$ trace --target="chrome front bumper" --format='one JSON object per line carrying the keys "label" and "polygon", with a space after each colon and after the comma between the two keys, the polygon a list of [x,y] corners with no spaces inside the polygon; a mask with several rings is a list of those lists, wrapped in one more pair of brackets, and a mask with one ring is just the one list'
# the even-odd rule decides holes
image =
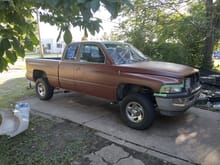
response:
{"label": "chrome front bumper", "polygon": [[185,95],[187,96],[182,95],[178,97],[178,95],[174,96],[166,97],[155,97],[157,104],[158,109],[162,115],[170,116],[174,116],[178,115],[182,113],[191,107],[195,102],[199,96],[200,92],[200,88],[190,95]]}

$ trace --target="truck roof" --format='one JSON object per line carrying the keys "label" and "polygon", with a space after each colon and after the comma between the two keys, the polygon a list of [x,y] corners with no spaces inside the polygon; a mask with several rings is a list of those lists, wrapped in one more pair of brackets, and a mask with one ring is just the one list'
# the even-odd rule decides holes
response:
{"label": "truck roof", "polygon": [[109,44],[116,43],[114,44],[121,43],[126,43],[122,41],[112,41],[100,40],[96,40],[98,41],[94,40],[92,41],[81,41],[71,42],[74,43],[96,43]]}

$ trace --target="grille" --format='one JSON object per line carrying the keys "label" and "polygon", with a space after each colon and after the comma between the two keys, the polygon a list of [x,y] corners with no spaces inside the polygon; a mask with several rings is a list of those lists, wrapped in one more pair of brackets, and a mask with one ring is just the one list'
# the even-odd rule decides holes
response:
{"label": "grille", "polygon": [[185,84],[186,82],[185,86],[188,92],[194,92],[200,85],[199,76],[200,78],[199,73],[196,73],[191,75],[187,77],[186,78]]}

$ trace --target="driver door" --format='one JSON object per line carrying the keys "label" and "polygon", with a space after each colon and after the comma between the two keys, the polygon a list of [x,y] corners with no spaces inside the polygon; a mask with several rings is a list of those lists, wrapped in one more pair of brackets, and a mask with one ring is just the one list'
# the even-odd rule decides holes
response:
{"label": "driver door", "polygon": [[77,79],[77,90],[81,92],[89,94],[94,96],[103,97],[108,99],[112,99],[115,95],[114,91],[116,84],[117,80],[113,80],[114,76],[117,72],[113,70],[113,68],[111,64],[107,64],[106,61],[106,57],[101,48],[99,44],[91,43],[83,43],[80,48],[80,49],[79,53],[80,57],[76,73]]}

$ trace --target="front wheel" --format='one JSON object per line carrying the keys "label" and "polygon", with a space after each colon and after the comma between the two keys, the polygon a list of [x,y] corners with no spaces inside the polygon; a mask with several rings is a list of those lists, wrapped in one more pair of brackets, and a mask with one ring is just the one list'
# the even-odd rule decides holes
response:
{"label": "front wheel", "polygon": [[41,99],[39,100],[47,100],[51,99],[53,95],[54,89],[49,83],[47,79],[43,78],[38,78],[40,79],[37,79],[35,88],[37,96]]}
{"label": "front wheel", "polygon": [[132,128],[141,130],[150,127],[154,119],[155,113],[155,112],[152,101],[151,100],[153,99],[148,98],[148,97],[141,94],[130,94],[124,98],[121,104],[121,108],[120,110],[122,118],[127,125]]}

